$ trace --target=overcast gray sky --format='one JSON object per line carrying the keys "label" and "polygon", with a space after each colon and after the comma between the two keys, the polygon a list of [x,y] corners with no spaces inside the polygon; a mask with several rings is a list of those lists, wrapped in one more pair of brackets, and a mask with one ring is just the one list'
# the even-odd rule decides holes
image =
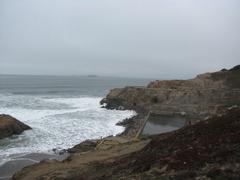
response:
{"label": "overcast gray sky", "polygon": [[65,75],[82,75],[91,74],[119,76],[163,78],[190,78],[198,73],[209,71],[215,71],[224,67],[229,68],[240,63],[240,0],[235,0],[0,0],[0,74],[42,74]]}

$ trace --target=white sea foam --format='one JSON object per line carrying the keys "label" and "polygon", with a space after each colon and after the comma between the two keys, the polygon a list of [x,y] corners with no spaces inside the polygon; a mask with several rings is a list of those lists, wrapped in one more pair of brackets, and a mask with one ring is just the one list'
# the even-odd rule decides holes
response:
{"label": "white sea foam", "polygon": [[99,104],[101,98],[97,97],[85,97],[65,98],[33,96],[15,95],[0,95],[1,102],[0,107],[0,113],[10,114],[33,128],[34,129],[26,131],[20,135],[4,139],[0,141],[0,164],[10,160],[12,155],[20,153],[24,154],[38,152],[51,153],[53,148],[62,149],[69,148],[87,139],[91,139],[103,137],[111,135],[115,135],[123,131],[125,128],[115,125],[118,121],[135,115],[135,112],[131,111],[119,111],[102,109]]}

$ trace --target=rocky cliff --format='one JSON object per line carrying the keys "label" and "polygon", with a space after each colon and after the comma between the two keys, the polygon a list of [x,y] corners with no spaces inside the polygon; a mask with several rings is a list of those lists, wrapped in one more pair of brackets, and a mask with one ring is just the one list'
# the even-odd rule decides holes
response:
{"label": "rocky cliff", "polygon": [[106,105],[106,107],[112,109],[117,108],[133,109],[139,112],[146,112],[150,111],[162,114],[180,113],[188,116],[192,119],[203,119],[218,112],[220,112],[227,107],[236,105],[240,105],[240,65],[228,70],[224,69],[218,72],[202,74],[193,79],[187,80],[179,80],[157,81],[152,82],[146,87],[128,87],[120,89],[113,89],[101,103]]}

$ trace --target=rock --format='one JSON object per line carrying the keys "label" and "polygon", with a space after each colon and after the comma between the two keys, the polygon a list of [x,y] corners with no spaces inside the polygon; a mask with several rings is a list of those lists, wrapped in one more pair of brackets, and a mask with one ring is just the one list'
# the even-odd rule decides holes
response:
{"label": "rock", "polygon": [[23,123],[9,115],[1,114],[0,117],[0,139],[11,136],[11,135],[15,134],[19,134],[26,130],[32,129],[29,126]]}
{"label": "rock", "polygon": [[116,123],[117,126],[121,126],[125,127],[130,124],[132,123],[133,119],[134,118],[127,118],[123,120],[118,122],[119,123]]}
{"label": "rock", "polygon": [[123,106],[119,106],[118,109],[119,110],[124,110],[124,107]]}
{"label": "rock", "polygon": [[71,153],[77,153],[86,152],[92,150],[94,150],[99,142],[99,140],[88,140],[84,141],[81,143],[77,145],[72,148],[68,149],[68,152]]}
{"label": "rock", "polygon": [[106,102],[106,98],[104,98],[100,101],[100,105],[104,105]]}
{"label": "rock", "polygon": [[55,148],[51,150],[57,155],[62,155],[68,152],[66,149],[59,149]]}

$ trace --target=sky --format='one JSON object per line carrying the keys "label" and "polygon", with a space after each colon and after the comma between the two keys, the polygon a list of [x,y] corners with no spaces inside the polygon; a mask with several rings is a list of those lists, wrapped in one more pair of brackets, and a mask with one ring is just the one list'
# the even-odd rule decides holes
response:
{"label": "sky", "polygon": [[165,79],[176,79],[191,78],[200,73],[216,71],[225,68],[230,68],[240,63],[240,0],[234,0],[0,0],[0,74],[80,75],[96,74],[103,76],[138,77]]}

